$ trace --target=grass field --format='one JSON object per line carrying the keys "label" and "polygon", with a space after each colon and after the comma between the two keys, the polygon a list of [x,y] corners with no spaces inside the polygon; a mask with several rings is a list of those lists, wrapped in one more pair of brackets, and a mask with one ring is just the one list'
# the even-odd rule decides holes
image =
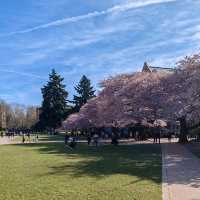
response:
{"label": "grass field", "polygon": [[140,145],[113,147],[114,146],[88,147],[84,145],[79,145],[76,150],[70,150],[65,148],[62,144],[51,143],[47,144],[33,144],[0,146],[0,199],[4,200],[84,200],[88,199],[95,200],[161,200],[161,150],[159,145]]}

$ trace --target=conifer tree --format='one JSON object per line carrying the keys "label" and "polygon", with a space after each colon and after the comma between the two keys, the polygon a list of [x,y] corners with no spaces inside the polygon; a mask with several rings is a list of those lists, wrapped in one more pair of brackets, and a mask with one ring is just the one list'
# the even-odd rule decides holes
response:
{"label": "conifer tree", "polygon": [[42,111],[40,115],[40,119],[39,123],[41,128],[46,129],[52,129],[54,130],[61,125],[62,120],[66,117],[67,107],[67,101],[68,93],[65,89],[65,85],[62,83],[64,79],[53,69],[49,76],[49,80],[47,84],[41,89],[43,98],[42,107],[41,109]]}
{"label": "conifer tree", "polygon": [[91,81],[84,75],[83,75],[79,83],[75,88],[75,89],[77,93],[77,95],[74,95],[74,99],[73,101],[75,105],[74,110],[75,112],[79,112],[80,108],[86,103],[87,103],[88,100],[94,97],[95,97],[95,91],[91,85]]}

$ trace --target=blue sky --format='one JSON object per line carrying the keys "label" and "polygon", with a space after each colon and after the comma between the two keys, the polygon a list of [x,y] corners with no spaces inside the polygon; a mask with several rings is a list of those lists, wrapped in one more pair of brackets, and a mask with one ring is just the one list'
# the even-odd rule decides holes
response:
{"label": "blue sky", "polygon": [[200,43],[200,0],[72,0],[60,0],[56,1],[48,0],[7,0],[1,2],[0,13],[0,98],[12,103],[11,102],[29,105],[40,105],[41,101],[41,94],[40,89],[47,80],[49,71],[54,67],[65,79],[66,88],[69,92],[71,97],[74,92],[73,87],[79,80],[83,74],[87,75],[92,81],[96,88],[98,86],[98,82],[107,77],[121,73],[128,73],[140,70],[145,60],[156,66],[174,66],[177,61],[186,55],[194,53],[199,51]]}

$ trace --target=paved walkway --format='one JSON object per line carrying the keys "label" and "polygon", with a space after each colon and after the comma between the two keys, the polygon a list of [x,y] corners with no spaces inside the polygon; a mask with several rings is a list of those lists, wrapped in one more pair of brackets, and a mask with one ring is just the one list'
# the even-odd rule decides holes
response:
{"label": "paved walkway", "polygon": [[10,139],[7,139],[9,138],[4,136],[3,139],[1,136],[0,139],[0,145],[7,144],[11,143],[10,142]]}
{"label": "paved walkway", "polygon": [[200,200],[200,160],[187,150],[183,145],[177,144],[162,144],[163,158],[163,194],[163,200]]}

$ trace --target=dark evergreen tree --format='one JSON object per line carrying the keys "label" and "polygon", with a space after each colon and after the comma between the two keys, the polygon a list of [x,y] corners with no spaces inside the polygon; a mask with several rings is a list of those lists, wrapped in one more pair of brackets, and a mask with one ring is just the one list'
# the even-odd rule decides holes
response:
{"label": "dark evergreen tree", "polygon": [[65,89],[65,85],[62,83],[64,79],[60,75],[56,73],[54,68],[49,76],[49,80],[47,84],[41,89],[42,91],[43,100],[42,105],[39,124],[44,129],[52,129],[54,130],[61,125],[62,120],[65,119],[67,111],[67,99],[68,93]]}
{"label": "dark evergreen tree", "polygon": [[79,83],[75,88],[76,91],[78,95],[74,95],[74,99],[73,101],[75,105],[74,110],[75,112],[79,112],[80,108],[86,103],[87,103],[88,100],[94,97],[95,97],[95,91],[91,85],[91,81],[84,75],[83,75]]}

